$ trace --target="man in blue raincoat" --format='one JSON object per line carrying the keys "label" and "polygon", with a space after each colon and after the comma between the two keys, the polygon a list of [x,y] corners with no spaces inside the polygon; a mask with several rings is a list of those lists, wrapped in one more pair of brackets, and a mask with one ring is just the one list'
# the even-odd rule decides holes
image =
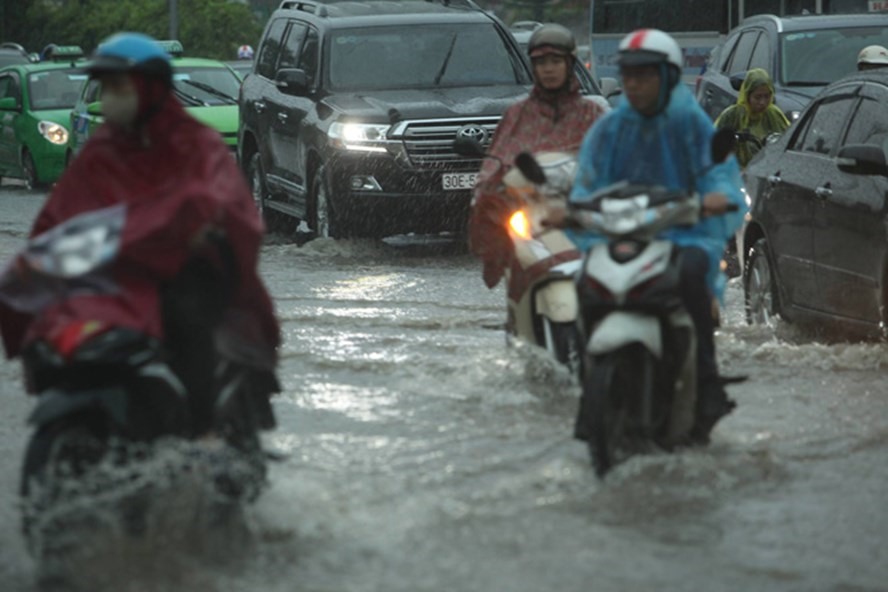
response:
{"label": "man in blue raincoat", "polygon": [[[714,126],[684,84],[680,83],[682,55],[678,44],[666,33],[653,29],[643,29],[630,34],[621,42],[618,59],[625,98],[618,107],[595,125],[585,137],[579,156],[579,171],[570,201],[581,202],[597,190],[620,181],[646,185],[658,185],[700,194],[705,216],[695,227],[671,229],[665,236],[682,248],[681,281],[682,299],[695,323],[698,343],[698,392],[697,415],[691,438],[705,444],[715,423],[734,408],[734,402],[728,399],[718,374],[713,333],[712,294],[721,297],[726,282],[719,265],[726,241],[741,224],[746,205],[742,197],[739,167],[733,157],[721,164],[713,165],[711,155]],[[573,236],[580,248],[586,250],[604,238],[590,233],[578,233]],[[738,204],[739,212],[724,215],[729,203]]]}

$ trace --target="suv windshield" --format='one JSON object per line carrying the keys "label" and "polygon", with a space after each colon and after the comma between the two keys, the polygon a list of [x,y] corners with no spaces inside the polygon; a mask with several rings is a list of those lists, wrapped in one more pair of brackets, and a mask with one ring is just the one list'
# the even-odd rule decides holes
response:
{"label": "suv windshield", "polygon": [[240,85],[240,80],[230,69],[221,67],[188,67],[176,66],[174,76],[176,94],[186,106],[207,106],[230,105],[236,104]]}
{"label": "suv windshield", "polygon": [[74,69],[60,69],[31,73],[28,77],[31,110],[44,110],[67,109],[73,108],[79,97],[82,86],[87,79],[87,75]]}
{"label": "suv windshield", "polygon": [[467,86],[510,85],[521,83],[520,75],[503,38],[492,24],[420,25],[408,28],[391,26],[368,29],[345,29],[334,32],[330,42],[329,79],[332,90],[385,90]]}
{"label": "suv windshield", "polygon": [[824,86],[856,71],[857,56],[861,49],[870,45],[888,46],[888,28],[878,27],[856,27],[840,29],[830,29],[785,33],[781,38],[781,65],[780,80],[782,84],[789,86]]}

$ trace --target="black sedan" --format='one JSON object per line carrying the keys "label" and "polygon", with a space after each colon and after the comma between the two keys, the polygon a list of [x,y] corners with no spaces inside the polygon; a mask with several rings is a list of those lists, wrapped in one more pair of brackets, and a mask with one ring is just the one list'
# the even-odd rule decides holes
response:
{"label": "black sedan", "polygon": [[803,111],[797,123],[778,140],[766,146],[746,169],[746,186],[751,205],[750,217],[738,241],[738,250],[744,257],[743,264],[747,319],[751,323],[770,323],[778,314],[790,320],[838,320],[844,325],[884,334],[888,312],[888,221],[885,198],[888,194],[888,69],[853,75],[828,86]]}

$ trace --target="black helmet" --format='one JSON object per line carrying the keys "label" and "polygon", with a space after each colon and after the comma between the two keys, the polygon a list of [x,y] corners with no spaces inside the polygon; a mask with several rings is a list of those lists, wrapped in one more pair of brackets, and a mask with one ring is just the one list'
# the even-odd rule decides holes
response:
{"label": "black helmet", "polygon": [[530,39],[528,46],[528,54],[531,58],[551,54],[566,56],[576,57],[577,51],[577,45],[574,36],[569,29],[560,25],[552,23],[543,25],[535,30]]}

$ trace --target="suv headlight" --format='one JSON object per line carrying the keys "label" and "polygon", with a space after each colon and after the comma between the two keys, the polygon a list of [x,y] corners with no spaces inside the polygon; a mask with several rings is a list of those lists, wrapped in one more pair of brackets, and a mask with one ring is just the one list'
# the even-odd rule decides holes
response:
{"label": "suv headlight", "polygon": [[58,145],[63,145],[68,142],[69,134],[66,128],[56,123],[48,121],[40,121],[38,124],[38,129],[41,135],[47,140],[53,144]]}
{"label": "suv headlight", "polygon": [[384,141],[391,126],[380,124],[370,124],[346,122],[333,122],[328,131],[328,137],[332,140],[334,145],[349,150],[373,152],[386,152],[386,148],[380,145]]}

